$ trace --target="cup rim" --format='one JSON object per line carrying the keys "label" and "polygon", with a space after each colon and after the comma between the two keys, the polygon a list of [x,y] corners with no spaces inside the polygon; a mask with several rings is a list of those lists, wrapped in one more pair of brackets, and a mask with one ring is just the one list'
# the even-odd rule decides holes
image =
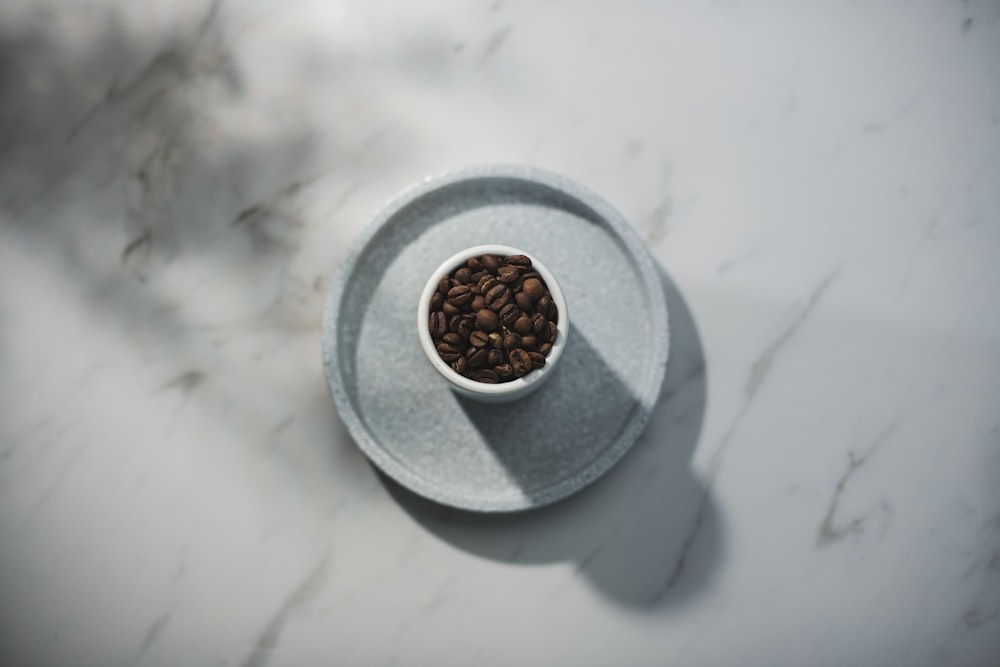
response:
{"label": "cup rim", "polygon": [[[498,397],[529,392],[553,372],[565,346],[569,330],[569,317],[564,295],[558,282],[549,269],[530,252],[504,244],[484,244],[470,247],[454,254],[439,265],[429,278],[420,297],[417,315],[417,328],[422,349],[436,371],[456,387],[471,395]],[[435,348],[428,327],[430,301],[441,279],[467,260],[485,254],[510,255],[525,254],[532,262],[532,269],[538,272],[545,282],[558,311],[557,335],[543,368],[533,370],[523,377],[506,382],[493,384],[480,382],[462,376],[441,359]]]}

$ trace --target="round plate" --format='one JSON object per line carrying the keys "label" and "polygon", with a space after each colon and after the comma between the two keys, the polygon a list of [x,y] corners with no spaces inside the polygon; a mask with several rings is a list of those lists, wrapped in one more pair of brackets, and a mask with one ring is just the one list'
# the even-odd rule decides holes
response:
{"label": "round plate", "polygon": [[[521,510],[548,504],[577,491],[607,471],[629,449],[643,429],[659,394],[667,362],[669,341],[665,298],[654,261],[629,224],[599,197],[561,176],[529,167],[492,165],[464,168],[428,179],[401,194],[380,211],[347,257],[331,288],[324,318],[323,349],[326,374],[342,419],[361,449],[383,471],[418,494],[457,508],[492,512]],[[574,322],[559,367],[545,386],[527,398],[503,405],[484,404],[456,395],[429,364],[420,347],[414,319],[423,284],[443,259],[465,248],[482,244],[504,244],[522,248],[540,259],[559,280]]]}

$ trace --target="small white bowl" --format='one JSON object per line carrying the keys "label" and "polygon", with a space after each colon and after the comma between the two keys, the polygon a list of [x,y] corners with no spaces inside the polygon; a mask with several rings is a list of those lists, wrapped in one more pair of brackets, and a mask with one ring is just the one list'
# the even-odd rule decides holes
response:
{"label": "small white bowl", "polygon": [[[562,290],[552,273],[534,256],[528,252],[505,245],[479,245],[459,252],[442,263],[430,276],[420,298],[417,315],[417,327],[421,346],[427,358],[440,375],[450,383],[452,389],[462,395],[487,403],[503,403],[524,397],[540,388],[554,372],[566,342],[569,331],[568,310]],[[479,382],[465,377],[453,370],[438,354],[429,331],[430,301],[441,279],[457,268],[464,265],[469,258],[476,257],[485,254],[492,254],[504,256],[524,255],[531,259],[532,269],[542,276],[558,311],[557,336],[542,368],[533,370],[524,376],[507,382],[492,384]]]}

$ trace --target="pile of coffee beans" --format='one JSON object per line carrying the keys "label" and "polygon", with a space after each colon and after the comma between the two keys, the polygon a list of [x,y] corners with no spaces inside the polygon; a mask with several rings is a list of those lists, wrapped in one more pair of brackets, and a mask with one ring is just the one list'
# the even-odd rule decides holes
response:
{"label": "pile of coffee beans", "polygon": [[483,383],[508,382],[544,366],[557,336],[558,311],[544,280],[532,267],[531,260],[523,255],[504,256],[486,254],[470,259],[441,280],[430,302],[429,330],[439,356],[461,375]]}

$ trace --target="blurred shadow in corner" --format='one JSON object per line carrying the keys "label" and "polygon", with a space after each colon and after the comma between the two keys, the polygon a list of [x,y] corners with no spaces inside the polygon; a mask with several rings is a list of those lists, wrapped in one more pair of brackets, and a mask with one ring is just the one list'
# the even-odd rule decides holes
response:
{"label": "blurred shadow in corner", "polygon": [[379,476],[398,503],[420,524],[446,542],[478,556],[514,564],[531,564],[567,561],[576,562],[574,577],[584,579],[616,603],[639,609],[662,610],[696,596],[710,578],[718,563],[723,537],[721,519],[708,489],[691,473],[690,462],[702,430],[707,395],[704,353],[692,314],[670,277],[661,272],[670,320],[671,351],[662,393],[644,433],[630,452],[607,475],[579,493],[553,505],[521,513],[497,515],[473,513],[443,506],[413,494],[386,476]]}

